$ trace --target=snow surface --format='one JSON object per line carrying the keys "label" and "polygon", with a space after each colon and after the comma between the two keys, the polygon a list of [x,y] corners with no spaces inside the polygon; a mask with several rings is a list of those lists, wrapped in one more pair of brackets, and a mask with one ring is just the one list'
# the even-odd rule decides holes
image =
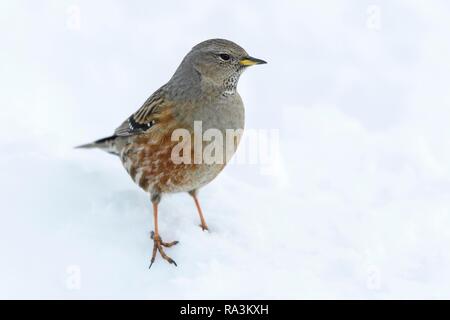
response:
{"label": "snow surface", "polygon": [[[443,1],[293,1],[225,3],[221,2],[75,1],[0,1],[0,28],[2,43],[0,54],[0,146],[2,218],[0,225],[0,298],[137,298],[141,299],[214,298],[450,298],[450,90],[450,41],[450,5]],[[149,197],[133,184],[116,157],[97,151],[75,150],[71,147],[108,135],[172,74],[183,56],[194,44],[214,36],[235,40],[252,54],[270,63],[250,69],[242,76],[239,89],[247,108],[247,129],[279,129],[280,140],[279,161],[275,171],[268,172],[258,164],[230,165],[215,181],[200,191],[200,198],[211,233],[201,232],[193,201],[185,193],[165,197],[161,205],[160,228],[164,240],[179,240],[181,244],[166,251],[179,263],[178,269],[158,259],[152,270],[147,270],[152,246],[149,236],[152,224]],[[79,25],[73,18],[80,11]]]}

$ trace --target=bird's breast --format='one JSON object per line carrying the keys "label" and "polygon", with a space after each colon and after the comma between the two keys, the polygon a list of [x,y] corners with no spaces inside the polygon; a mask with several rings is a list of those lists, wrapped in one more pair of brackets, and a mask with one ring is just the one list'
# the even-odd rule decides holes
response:
{"label": "bird's breast", "polygon": [[243,129],[245,117],[244,107],[241,99],[238,93],[236,93],[230,96],[224,96],[222,95],[215,99],[209,101],[207,100],[202,103],[199,103],[193,108],[188,120],[192,124],[194,121],[201,122],[204,130],[213,129],[217,129],[224,133],[227,130]]}
{"label": "bird's breast", "polygon": [[164,123],[158,124],[146,133],[135,137],[123,150],[121,156],[123,164],[135,182],[145,190],[156,190],[169,193],[194,190],[208,183],[218,175],[235,152],[244,128],[244,109],[240,96],[206,103],[190,104],[184,104],[185,110],[175,110],[172,118]]}

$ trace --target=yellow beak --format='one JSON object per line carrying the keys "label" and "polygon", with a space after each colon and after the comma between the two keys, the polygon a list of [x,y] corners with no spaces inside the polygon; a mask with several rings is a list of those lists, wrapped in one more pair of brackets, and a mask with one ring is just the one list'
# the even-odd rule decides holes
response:
{"label": "yellow beak", "polygon": [[251,66],[259,64],[266,64],[267,62],[263,60],[248,56],[249,57],[245,57],[239,61],[240,64],[244,66]]}

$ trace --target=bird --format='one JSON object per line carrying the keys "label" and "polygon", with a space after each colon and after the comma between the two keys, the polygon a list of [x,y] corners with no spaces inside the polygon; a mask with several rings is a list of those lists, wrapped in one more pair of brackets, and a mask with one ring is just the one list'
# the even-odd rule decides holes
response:
{"label": "bird", "polygon": [[[158,227],[158,206],[164,194],[186,192],[192,197],[200,219],[200,226],[204,232],[209,230],[202,211],[198,197],[198,190],[213,180],[221,172],[236,150],[243,132],[245,119],[244,104],[237,90],[238,81],[242,72],[251,66],[268,63],[263,60],[251,56],[238,44],[226,39],[209,39],[194,46],[183,59],[170,80],[151,95],[140,108],[124,121],[115,131],[113,135],[76,147],[80,148],[96,148],[118,156],[133,181],[149,195],[152,204],[154,229],[151,233],[153,248],[150,263],[151,268],[159,251],[160,256],[169,263],[177,266],[176,262],[165,253],[165,249],[176,245],[179,241],[163,242]],[[213,133],[226,135],[231,129],[234,134],[231,144],[231,151],[219,145],[215,149],[213,157],[226,151],[228,155],[221,161],[212,162],[202,161],[201,149],[208,146],[208,141],[204,141],[203,136],[208,130]],[[220,138],[215,137],[214,142],[220,142]],[[200,133],[200,139],[195,135]],[[200,152],[195,149],[200,146]]]}

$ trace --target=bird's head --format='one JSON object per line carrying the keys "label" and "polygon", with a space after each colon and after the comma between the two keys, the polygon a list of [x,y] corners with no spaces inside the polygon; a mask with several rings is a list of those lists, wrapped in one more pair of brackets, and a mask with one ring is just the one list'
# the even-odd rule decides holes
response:
{"label": "bird's head", "polygon": [[200,43],[193,47],[184,60],[181,67],[185,64],[190,64],[198,74],[199,73],[203,80],[217,86],[222,86],[227,90],[235,90],[240,75],[247,67],[259,64],[266,64],[264,60],[258,59],[250,56],[243,48],[231,41],[223,39],[211,39]]}

